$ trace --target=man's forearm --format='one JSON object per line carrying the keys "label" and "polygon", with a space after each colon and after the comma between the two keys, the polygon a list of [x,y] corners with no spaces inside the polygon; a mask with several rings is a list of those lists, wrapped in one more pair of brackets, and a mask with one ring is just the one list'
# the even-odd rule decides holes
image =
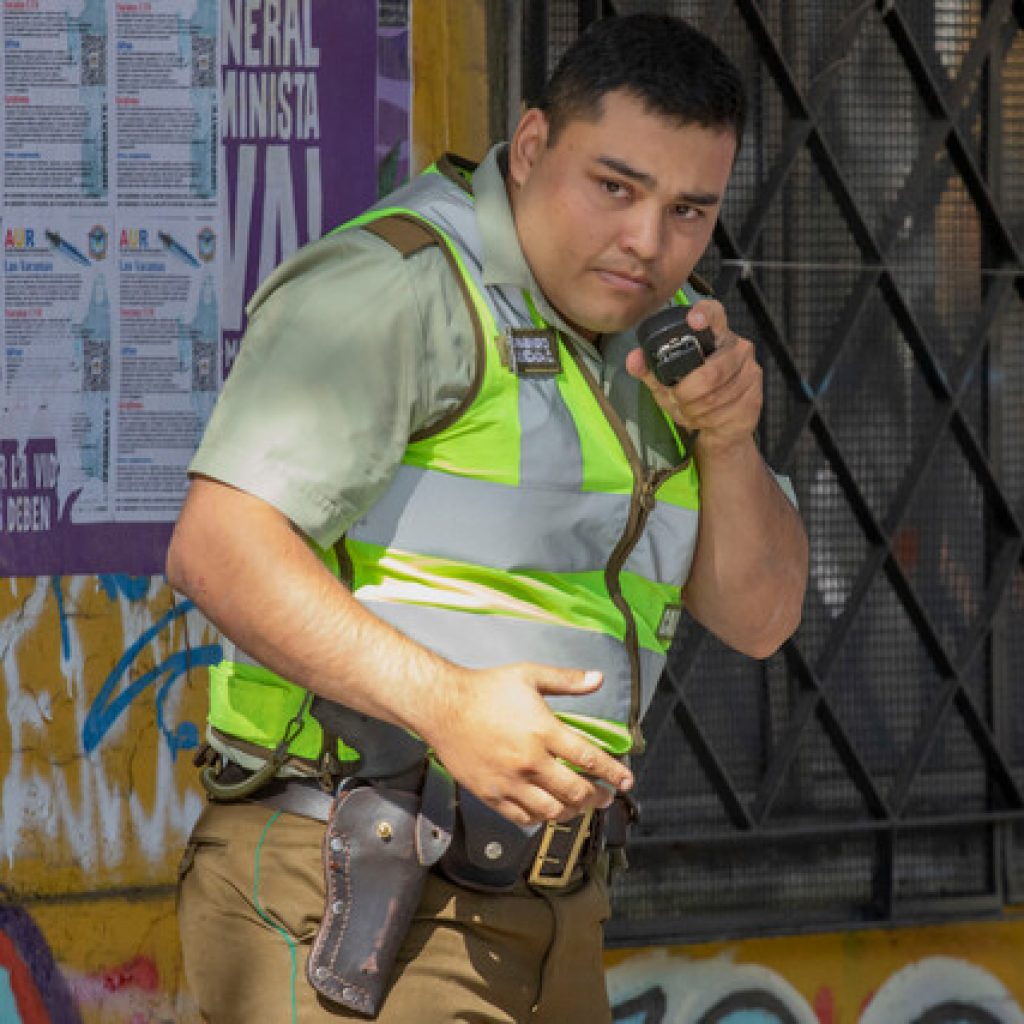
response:
{"label": "man's forearm", "polygon": [[453,776],[498,812],[522,825],[572,816],[588,808],[608,805],[613,791],[633,784],[628,769],[553,716],[543,695],[585,696],[601,685],[601,673],[521,662],[484,669],[469,669],[439,657],[368,611],[320,562],[282,514],[257,498],[201,477],[193,482],[170,546],[167,569],[169,583],[192,599],[220,630],[262,665],[310,691],[416,733],[429,744]]}
{"label": "man's forearm", "polygon": [[696,619],[731,646],[754,657],[768,657],[792,634],[799,622],[807,576],[808,556],[807,539],[800,517],[768,469],[752,441],[720,450],[703,448],[698,437],[697,457],[700,474],[701,504],[697,547],[685,593],[686,605]]}
{"label": "man's forearm", "polygon": [[457,673],[458,668],[416,644],[364,609],[323,565],[283,516],[250,495],[207,481],[194,481],[167,558],[169,583],[194,601],[220,630],[262,665],[311,691],[387,721],[413,729],[413,709],[421,715],[428,711],[423,702],[437,701],[445,691],[440,678]]}

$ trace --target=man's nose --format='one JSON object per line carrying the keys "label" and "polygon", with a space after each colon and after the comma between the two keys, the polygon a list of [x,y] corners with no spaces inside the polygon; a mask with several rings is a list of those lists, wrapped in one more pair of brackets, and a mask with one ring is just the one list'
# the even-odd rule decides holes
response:
{"label": "man's nose", "polygon": [[653,259],[659,254],[662,243],[663,220],[661,211],[653,206],[638,203],[629,213],[623,228],[622,243],[624,249],[644,261]]}

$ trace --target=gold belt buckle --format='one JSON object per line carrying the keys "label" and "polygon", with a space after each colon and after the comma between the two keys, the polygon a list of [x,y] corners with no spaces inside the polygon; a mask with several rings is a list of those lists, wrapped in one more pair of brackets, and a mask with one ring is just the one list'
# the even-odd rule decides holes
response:
{"label": "gold belt buckle", "polygon": [[[564,824],[552,821],[546,823],[545,828],[538,851],[533,861],[528,878],[529,885],[550,888],[563,888],[568,884],[579,859],[583,844],[589,834],[594,809],[589,809],[581,815],[576,824]],[[562,869],[554,873],[545,873],[546,864],[560,862],[561,858],[548,856],[551,845],[558,833],[572,832],[575,828],[576,833]]]}

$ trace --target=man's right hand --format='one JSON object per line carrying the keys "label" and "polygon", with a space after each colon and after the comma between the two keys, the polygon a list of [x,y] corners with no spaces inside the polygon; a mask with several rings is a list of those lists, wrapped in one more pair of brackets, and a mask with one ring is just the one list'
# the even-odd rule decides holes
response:
{"label": "man's right hand", "polygon": [[518,663],[485,670],[459,670],[449,686],[445,684],[418,731],[455,778],[496,811],[519,825],[568,819],[589,808],[609,806],[616,792],[632,788],[633,776],[625,766],[556,718],[543,699],[543,695],[584,695],[598,689],[602,681],[601,673],[556,668],[532,663]]}

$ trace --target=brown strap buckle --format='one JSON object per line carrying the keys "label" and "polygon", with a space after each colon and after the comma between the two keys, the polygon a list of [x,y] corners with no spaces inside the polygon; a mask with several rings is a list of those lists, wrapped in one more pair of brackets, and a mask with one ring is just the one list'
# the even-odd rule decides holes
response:
{"label": "brown strap buckle", "polygon": [[550,822],[546,823],[539,847],[528,876],[528,883],[534,886],[559,889],[567,886],[576,867],[585,841],[591,830],[594,809],[590,809],[568,823]]}

